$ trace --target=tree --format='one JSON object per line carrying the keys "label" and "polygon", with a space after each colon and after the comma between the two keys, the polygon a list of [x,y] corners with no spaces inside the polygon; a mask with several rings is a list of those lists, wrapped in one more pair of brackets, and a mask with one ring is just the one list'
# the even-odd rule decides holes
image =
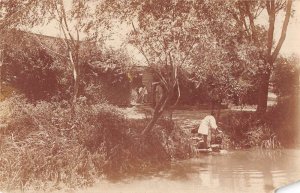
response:
{"label": "tree", "polygon": [[[258,114],[266,112],[267,106],[268,90],[269,86],[270,78],[274,64],[278,55],[283,44],[285,39],[289,21],[292,13],[292,0],[266,0],[262,1],[237,1],[235,4],[235,8],[228,10],[236,21],[239,31],[241,39],[240,41],[243,41],[247,44],[256,48],[258,56],[255,61],[258,70],[257,75],[259,81],[257,81],[258,91],[258,105],[257,110]],[[274,37],[275,27],[275,21],[279,14],[279,13],[285,9],[285,14],[280,36],[279,40],[275,43]],[[268,16],[268,26],[266,27],[260,25],[257,21],[260,14],[264,11],[266,11]]]}
{"label": "tree", "polygon": [[159,100],[155,105],[152,119],[148,124],[143,133],[149,132],[153,127],[157,120],[163,113],[168,108],[171,112],[179,100],[181,93],[179,79],[178,75],[180,70],[191,65],[190,61],[193,50],[203,39],[201,39],[201,29],[192,6],[193,5],[182,1],[173,2],[171,1],[164,2],[158,1],[153,1],[151,2],[146,2],[138,16],[139,29],[137,29],[132,22],[132,26],[133,30],[131,43],[135,45],[145,57],[149,66],[153,71],[163,91]]}
{"label": "tree", "polygon": [[[18,26],[19,25],[24,23],[20,21],[23,19],[22,18],[26,15],[27,11],[32,7],[32,1],[25,3],[21,1],[20,2],[14,1],[0,1],[0,95],[2,91],[3,67],[5,61],[4,60],[4,42],[9,40],[8,35],[7,37],[8,30],[12,27]],[[12,11],[12,7],[14,7],[16,11]]]}
{"label": "tree", "polygon": [[[144,131],[144,133],[150,131],[157,120],[167,108],[172,110],[179,100],[181,95],[180,82],[178,78],[179,71],[186,71],[182,74],[194,73],[196,74],[192,81],[197,82],[198,87],[200,83],[211,84],[215,84],[215,88],[208,89],[212,98],[223,98],[226,96],[235,94],[244,95],[245,91],[241,88],[247,85],[241,77],[248,73],[246,65],[243,62],[246,54],[239,54],[241,50],[234,50],[234,46],[230,45],[237,43],[230,40],[239,34],[235,27],[233,18],[229,19],[225,16],[230,14],[225,10],[230,9],[235,5],[231,2],[215,1],[211,2],[183,0],[175,1],[174,0],[162,1],[157,0],[151,1],[133,1],[125,2],[121,1],[107,0],[98,12],[102,14],[106,12],[111,18],[112,12],[116,14],[118,18],[132,26],[132,30],[129,43],[135,46],[145,58],[149,66],[155,75],[163,91],[163,95],[155,106],[152,119]],[[212,81],[203,81],[210,76],[214,78]],[[220,17],[224,13],[224,17]]]}
{"label": "tree", "polygon": [[2,70],[4,62],[4,58],[3,54],[4,56],[4,51],[2,41],[0,44],[0,96],[2,93]]}
{"label": "tree", "polygon": [[217,106],[222,101],[226,102],[235,100],[240,103],[251,86],[250,77],[252,73],[253,65],[251,62],[252,57],[255,57],[256,50],[249,46],[238,42],[239,32],[235,24],[235,21],[227,10],[234,9],[234,2],[230,1],[213,1],[207,2],[201,1],[197,1],[192,4],[195,11],[195,15],[198,21],[205,23],[205,26],[200,26],[203,30],[199,37],[206,37],[207,40],[196,45],[191,56],[191,65],[188,71],[191,75],[190,76],[195,85],[198,96],[202,97],[201,101],[210,101],[213,106]]}
{"label": "tree", "polygon": [[274,91],[278,96],[280,98],[287,98],[298,97],[299,89],[299,65],[298,67],[299,61],[300,61],[298,56],[294,55],[291,56],[287,58],[279,57],[275,63],[274,66],[274,71],[272,75],[271,80],[274,85]]}
{"label": "tree", "polygon": [[130,104],[131,94],[131,88],[130,79],[127,72],[129,67],[131,67],[131,62],[129,57],[127,53],[122,50],[105,50],[96,54],[92,60],[86,65],[81,68],[82,78],[82,82],[85,86],[84,95],[89,103],[98,103],[104,100],[109,103],[120,106],[127,106]]}
{"label": "tree", "polygon": [[[49,23],[50,22],[56,22],[62,34],[62,40],[65,46],[65,50],[62,52],[58,52],[51,48],[36,35],[32,34],[36,41],[40,43],[42,47],[53,54],[64,62],[68,63],[72,70],[73,84],[73,89],[71,102],[73,111],[77,100],[80,82],[80,66],[85,63],[83,54],[85,54],[84,49],[90,48],[96,44],[91,44],[92,40],[96,40],[97,37],[95,31],[92,32],[92,22],[93,14],[89,0],[73,0],[71,3],[71,8],[67,9],[65,4],[68,2],[61,0],[57,0],[49,1],[45,0],[39,1],[33,0],[26,2],[16,0],[14,1],[6,1],[1,4],[6,13],[1,26],[6,26],[6,28],[10,28],[21,27],[25,28]],[[80,36],[86,36],[83,38]]]}
{"label": "tree", "polygon": [[[46,0],[44,5],[48,6],[49,10],[51,14],[48,20],[52,20],[56,21],[62,33],[62,39],[65,45],[66,51],[65,49],[66,54],[62,55],[58,53],[57,54],[65,58],[71,67],[72,68],[73,84],[73,92],[71,101],[72,107],[72,111],[74,114],[74,106],[76,103],[78,95],[80,83],[80,67],[87,61],[83,61],[84,56],[81,54],[86,54],[83,50],[96,45],[89,42],[93,38],[96,36],[89,36],[91,31],[92,14],[91,7],[89,4],[89,0],[73,0],[71,3],[71,7],[68,11],[65,6],[66,1],[61,0],[57,0],[48,2]],[[85,33],[85,39],[80,37]]]}
{"label": "tree", "polygon": [[98,8],[102,11],[97,11],[102,14],[106,12],[109,14],[115,13],[123,21],[127,21],[132,28],[129,38],[129,43],[135,46],[144,57],[149,67],[155,76],[159,85],[162,89],[162,95],[159,99],[154,108],[152,119],[142,133],[146,134],[150,132],[154,125],[166,109],[172,110],[179,100],[181,94],[179,78],[178,74],[180,70],[185,69],[192,68],[191,57],[197,45],[209,45],[209,34],[206,33],[207,27],[205,20],[197,16],[193,1],[186,0],[174,1],[171,0],[163,1],[156,0],[152,1],[129,1],[124,2],[107,0],[105,4]]}

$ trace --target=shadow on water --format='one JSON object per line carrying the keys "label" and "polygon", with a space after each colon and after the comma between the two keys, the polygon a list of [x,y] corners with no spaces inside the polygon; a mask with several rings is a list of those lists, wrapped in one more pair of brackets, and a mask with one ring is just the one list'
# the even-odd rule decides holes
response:
{"label": "shadow on water", "polygon": [[268,151],[266,150],[255,149],[246,151],[233,151],[227,154],[216,154],[212,155],[206,154],[200,154],[199,157],[183,161],[174,162],[162,169],[150,172],[145,175],[134,175],[118,181],[101,181],[95,186],[84,190],[83,192],[94,193],[98,193],[102,192],[109,193],[125,193],[129,192],[134,193],[160,193],[164,192],[187,193],[205,192],[210,193],[254,193],[268,193],[273,192],[278,187],[300,180],[300,150],[290,149]]}

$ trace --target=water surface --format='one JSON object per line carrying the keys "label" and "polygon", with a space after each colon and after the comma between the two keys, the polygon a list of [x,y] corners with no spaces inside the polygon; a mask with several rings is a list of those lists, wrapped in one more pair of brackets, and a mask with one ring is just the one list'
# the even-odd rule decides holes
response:
{"label": "water surface", "polygon": [[258,149],[246,151],[233,151],[226,154],[212,154],[214,155],[202,154],[198,158],[194,158],[189,160],[173,163],[170,168],[160,172],[155,173],[151,175],[128,178],[118,182],[102,181],[91,187],[77,192],[100,193],[197,193],[201,192],[210,193],[268,193],[281,186],[300,180],[300,150],[291,149],[287,149],[279,151],[262,151]]}

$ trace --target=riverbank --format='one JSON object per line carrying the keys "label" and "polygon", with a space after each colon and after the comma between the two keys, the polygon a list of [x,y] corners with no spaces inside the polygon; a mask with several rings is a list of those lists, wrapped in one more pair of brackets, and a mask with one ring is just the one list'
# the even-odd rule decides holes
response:
{"label": "riverbank", "polygon": [[[2,126],[0,146],[1,155],[0,160],[0,175],[1,190],[11,191],[20,189],[27,190],[34,188],[41,190],[71,189],[81,187],[87,187],[97,183],[98,179],[121,180],[133,175],[144,176],[169,168],[174,161],[185,160],[195,156],[191,142],[191,130],[198,127],[202,118],[207,115],[210,111],[184,110],[174,110],[172,122],[167,115],[158,121],[152,133],[145,137],[141,137],[141,132],[149,121],[149,109],[133,108],[122,109],[106,104],[89,105],[81,102],[76,105],[75,114],[72,115],[71,107],[67,103],[61,102],[54,103],[43,102],[35,104],[29,103],[23,98],[14,97],[0,104]],[[265,134],[264,125],[257,127],[252,127],[253,122],[249,113],[241,113],[234,111],[223,110],[217,120],[221,121],[219,125],[225,133],[225,142],[226,148],[249,148],[267,142],[265,148],[272,147],[276,138],[268,138],[272,133]],[[250,146],[239,146],[244,143]]]}
{"label": "riverbank", "polygon": [[116,179],[134,174],[142,174],[158,170],[170,164],[172,160],[185,159],[192,155],[188,140],[188,136],[177,126],[173,122],[163,119],[158,121],[153,131],[147,136],[140,135],[150,119],[135,120],[126,118],[122,112],[115,106],[104,104],[89,105],[84,103],[77,103],[74,114],[68,103],[64,102],[42,102],[33,104],[20,97],[15,97],[0,103],[1,124],[6,126],[1,128],[0,153],[0,190],[6,191],[35,189],[40,190],[58,189],[66,187],[70,188],[85,187],[95,183],[98,178]]}
{"label": "riverbank", "polygon": [[[224,132],[223,139],[223,146],[227,148],[236,149],[245,149],[258,146],[265,148],[279,148],[286,145],[294,145],[297,143],[292,140],[293,127],[291,121],[287,120],[284,120],[287,115],[277,111],[273,108],[263,117],[258,117],[251,107],[251,109],[243,109],[237,110],[236,108],[226,109],[222,109],[216,112],[216,118],[218,127]],[[193,137],[191,130],[198,128],[203,118],[211,113],[211,110],[204,109],[202,110],[190,108],[192,109],[180,109],[172,111],[172,121],[182,129],[190,138]],[[144,119],[151,116],[152,109],[148,106],[140,105],[121,109],[121,111],[125,113],[126,117],[130,119]],[[170,114],[167,110],[163,115],[165,119],[169,119]],[[288,141],[286,141],[286,135],[290,136]],[[281,139],[279,138],[279,134],[281,134]],[[276,118],[280,116],[280,119]],[[282,140],[284,144],[281,143]]]}

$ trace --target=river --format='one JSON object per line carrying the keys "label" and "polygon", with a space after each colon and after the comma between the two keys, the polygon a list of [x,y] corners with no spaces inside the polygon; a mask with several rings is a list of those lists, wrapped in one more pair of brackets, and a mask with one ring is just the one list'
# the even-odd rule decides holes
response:
{"label": "river", "polygon": [[128,178],[118,182],[102,181],[98,182],[92,187],[76,191],[69,191],[79,193],[198,193],[202,192],[209,193],[265,193],[274,192],[275,188],[300,180],[300,150],[293,149],[275,150],[277,151],[255,149],[255,150],[230,151],[223,154],[200,154],[198,158],[175,162],[167,169],[163,171],[155,173],[151,175]]}

